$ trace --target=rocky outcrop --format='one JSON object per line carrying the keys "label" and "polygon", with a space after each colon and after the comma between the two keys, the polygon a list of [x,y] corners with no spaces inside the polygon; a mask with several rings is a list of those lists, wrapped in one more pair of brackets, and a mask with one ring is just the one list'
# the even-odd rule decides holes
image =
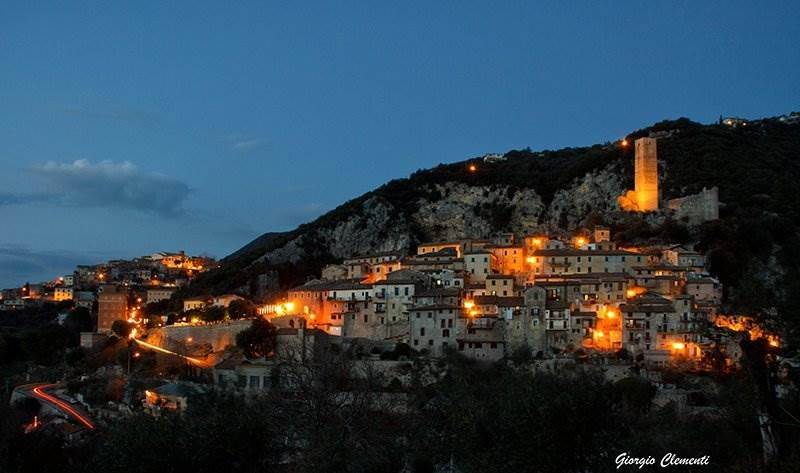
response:
{"label": "rocky outcrop", "polygon": [[442,185],[436,185],[432,195],[442,195],[439,200],[420,199],[417,212],[412,217],[416,225],[422,229],[427,240],[453,240],[465,238],[486,238],[500,231],[506,231],[521,234],[531,233],[539,230],[541,218],[545,207],[541,199],[533,189],[514,189],[507,186],[471,186],[461,183],[449,183]]}
{"label": "rocky outcrop", "polygon": [[345,219],[328,226],[322,226],[299,236],[281,247],[266,253],[256,261],[273,263],[296,262],[306,256],[309,247],[320,248],[337,258],[344,258],[355,255],[381,251],[397,250],[407,252],[412,245],[411,232],[406,221],[399,219],[397,209],[390,203],[378,197],[370,197],[361,204],[358,210]]}
{"label": "rocky outcrop", "polygon": [[623,188],[622,178],[610,167],[590,173],[555,194],[553,201],[547,206],[534,188],[520,188],[501,185],[471,185],[455,182],[425,186],[410,215],[402,213],[395,205],[380,197],[373,196],[366,199],[346,218],[301,234],[284,245],[266,253],[257,260],[272,263],[297,262],[308,254],[309,248],[322,249],[337,259],[373,252],[395,250],[407,253],[421,240],[454,240],[466,238],[487,238],[501,232],[512,232],[520,236],[554,228],[575,228],[592,212],[603,215],[620,211],[615,201]]}
{"label": "rocky outcrop", "polygon": [[570,230],[580,226],[584,219],[592,213],[606,217],[613,217],[621,211],[617,202],[617,197],[623,193],[625,188],[621,174],[613,164],[600,170],[586,174],[583,178],[577,179],[569,187],[559,190],[555,195],[547,210],[547,216],[546,221],[548,228]]}

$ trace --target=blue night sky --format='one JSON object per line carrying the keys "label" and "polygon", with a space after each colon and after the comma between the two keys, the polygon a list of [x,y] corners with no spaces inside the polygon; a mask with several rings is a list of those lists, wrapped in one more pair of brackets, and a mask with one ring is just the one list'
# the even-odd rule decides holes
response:
{"label": "blue night sky", "polygon": [[608,141],[659,120],[684,116],[703,122],[715,121],[720,114],[750,117],[774,116],[800,108],[800,2],[409,2],[170,2],[132,2],[127,6],[70,2],[36,7],[23,0],[0,8],[0,287],[51,278],[78,264],[178,249],[222,257],[263,232],[290,229],[390,179],[406,176],[417,169],[511,148],[551,149]]}

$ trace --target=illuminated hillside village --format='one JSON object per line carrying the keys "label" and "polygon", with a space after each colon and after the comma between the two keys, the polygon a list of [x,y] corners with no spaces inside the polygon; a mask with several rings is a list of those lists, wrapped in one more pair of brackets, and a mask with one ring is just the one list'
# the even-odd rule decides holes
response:
{"label": "illuminated hillside village", "polygon": [[[373,386],[370,412],[407,412],[414,386],[435,386],[444,380],[453,360],[554,374],[580,371],[600,374],[608,382],[643,378],[654,385],[653,405],[675,406],[686,415],[699,412],[693,401],[703,390],[696,384],[670,385],[675,372],[700,377],[736,373],[744,364],[747,339],[776,354],[783,344],[776,329],[762,325],[753,315],[728,313],[719,280],[709,274],[706,256],[692,248],[666,242],[636,247],[618,247],[609,227],[598,225],[569,233],[497,234],[493,238],[421,243],[412,256],[394,251],[353,256],[323,267],[319,275],[283,292],[276,278],[257,278],[256,287],[225,294],[197,296],[196,278],[221,264],[209,257],[160,252],[138,258],[77,267],[74,272],[40,284],[27,284],[1,292],[5,321],[55,310],[63,332],[79,336],[79,347],[63,351],[65,361],[43,361],[44,366],[29,366],[10,396],[12,404],[34,399],[42,406],[24,427],[26,433],[53,430],[69,443],[82,442],[94,432],[141,412],[159,417],[170,412],[185,412],[198,396],[226,393],[248,397],[272,394],[288,402],[308,388],[315,376],[327,377],[325,369],[342,370],[350,386],[331,393],[337,400],[352,398],[359,383]],[[696,225],[720,218],[717,188],[704,189],[698,194],[664,200],[659,190],[658,134],[630,142],[623,140],[617,146],[635,146],[635,188],[618,197],[619,208],[649,216],[670,215]],[[48,330],[41,341],[21,340],[34,360],[53,358],[52,344],[64,343],[56,331]],[[504,160],[505,156],[493,154],[467,164],[467,173]],[[776,386],[778,397],[794,391],[787,380]],[[47,367],[64,365],[63,375]]]}
{"label": "illuminated hillside village", "polygon": [[[524,354],[549,369],[567,362],[589,363],[600,367],[645,370],[671,368],[694,371],[734,369],[741,355],[739,341],[743,333],[779,348],[780,338],[745,315],[724,313],[721,283],[707,272],[706,256],[690,248],[671,244],[618,248],[608,227],[597,226],[569,234],[497,235],[493,238],[422,243],[411,256],[391,251],[352,257],[324,267],[318,277],[258,305],[237,294],[182,298],[179,289],[191,285],[192,278],[216,265],[215,260],[178,253],[158,253],[129,261],[111,261],[102,265],[78,267],[74,273],[45,284],[29,284],[3,292],[3,310],[21,310],[48,300],[84,308],[97,314],[95,330],[81,333],[81,346],[92,351],[104,347],[111,334],[129,339],[127,372],[146,354],[182,360],[191,373],[218,387],[249,390],[266,390],[275,383],[275,367],[290,360],[324,357],[330,349],[355,351],[364,360],[380,361],[382,370],[390,372],[410,357],[433,360],[453,353],[484,362],[519,359]],[[662,201],[658,187],[657,139],[648,136],[635,141],[635,188],[619,198],[620,207],[633,212],[670,212],[697,223],[718,218],[717,188],[703,190],[700,194]],[[144,392],[143,403],[150,411],[185,408],[191,393],[206,389],[205,384],[174,382],[168,375]],[[270,353],[242,353],[228,350],[256,319],[269,321],[276,329],[276,346]],[[115,416],[121,413],[96,406],[90,408],[96,416]],[[503,160],[501,155],[490,155],[485,160]]]}

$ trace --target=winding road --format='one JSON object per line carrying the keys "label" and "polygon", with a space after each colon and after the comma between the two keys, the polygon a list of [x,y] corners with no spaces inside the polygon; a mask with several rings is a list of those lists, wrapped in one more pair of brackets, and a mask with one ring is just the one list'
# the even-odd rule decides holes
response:
{"label": "winding road", "polygon": [[47,393],[46,389],[54,388],[57,384],[45,384],[34,384],[19,386],[14,389],[22,392],[26,392],[31,396],[52,406],[66,415],[70,418],[73,419],[89,430],[93,430],[96,428],[94,424],[88,417],[88,416],[72,406],[67,402],[54,395]]}

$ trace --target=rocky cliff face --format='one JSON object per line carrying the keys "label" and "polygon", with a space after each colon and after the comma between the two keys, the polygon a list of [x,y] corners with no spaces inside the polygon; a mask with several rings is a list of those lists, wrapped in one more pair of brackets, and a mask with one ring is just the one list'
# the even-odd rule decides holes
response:
{"label": "rocky cliff face", "polygon": [[606,166],[602,169],[585,174],[582,178],[576,180],[568,187],[557,191],[547,210],[546,218],[548,229],[573,229],[581,225],[582,220],[592,213],[605,218],[606,221],[612,221],[618,217],[620,209],[617,202],[617,197],[623,193],[625,188],[622,172],[616,164]]}
{"label": "rocky cliff face", "polygon": [[394,250],[409,252],[420,241],[442,241],[469,238],[488,238],[500,232],[511,232],[520,235],[556,229],[570,230],[580,226],[590,213],[611,219],[620,212],[615,198],[622,193],[624,187],[622,178],[613,164],[602,169],[588,173],[557,192],[548,206],[532,185],[530,189],[504,185],[473,185],[457,182],[427,185],[420,189],[422,196],[413,204],[413,212],[405,215],[396,205],[384,198],[373,196],[363,200],[348,218],[301,234],[287,243],[262,255],[257,261],[275,264],[287,262],[294,263],[307,256],[309,246],[326,252],[338,259],[371,252]]}
{"label": "rocky cliff face", "polygon": [[534,189],[517,189],[507,186],[471,186],[461,183],[436,184],[429,194],[442,197],[438,199],[425,198],[418,201],[418,211],[412,215],[413,221],[428,240],[454,240],[466,238],[486,238],[499,231],[509,231],[520,234],[530,233],[539,229],[545,206],[541,198]]}

